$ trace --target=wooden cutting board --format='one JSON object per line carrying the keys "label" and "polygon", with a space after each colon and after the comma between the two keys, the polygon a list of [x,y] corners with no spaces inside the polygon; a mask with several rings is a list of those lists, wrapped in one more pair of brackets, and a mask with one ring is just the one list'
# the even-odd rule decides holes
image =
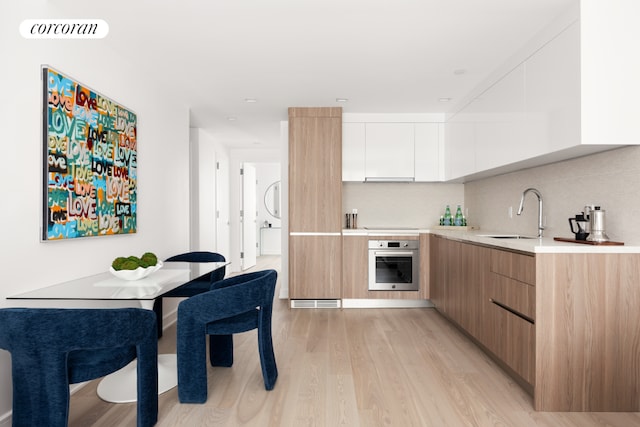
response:
{"label": "wooden cutting board", "polygon": [[578,240],[569,238],[559,237],[554,237],[554,241],[559,241],[566,242],[583,244],[594,245],[602,245],[606,246],[609,245],[613,246],[624,245],[624,243],[622,242],[607,241],[605,242],[596,242],[584,240]]}

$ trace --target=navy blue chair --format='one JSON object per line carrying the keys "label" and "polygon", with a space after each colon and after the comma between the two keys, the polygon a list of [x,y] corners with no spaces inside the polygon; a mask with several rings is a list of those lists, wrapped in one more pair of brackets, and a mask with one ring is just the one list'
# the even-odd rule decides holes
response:
{"label": "navy blue chair", "polygon": [[11,352],[13,385],[13,427],[32,426],[62,427],[68,425],[70,391],[69,384],[84,382],[101,377],[116,371],[137,358],[137,427],[155,426],[158,416],[157,348],[155,315],[152,311],[137,308],[107,309],[0,308],[0,347]]}
{"label": "navy blue chair", "polygon": [[206,335],[210,336],[209,360],[212,366],[220,366],[231,367],[233,363],[233,334],[257,329],[258,347],[265,389],[273,390],[278,374],[272,341],[271,322],[277,274],[276,270],[265,270],[236,276],[214,283],[211,290],[192,297],[181,302],[178,307],[177,344],[178,374],[178,391],[180,403],[204,403],[207,399],[207,380]]}
{"label": "navy blue chair", "polygon": [[[162,337],[163,323],[162,325],[163,315],[163,297],[190,297],[210,290],[211,284],[224,279],[226,272],[226,266],[212,272],[199,277],[187,283],[164,294],[155,300],[153,309],[157,316],[158,328],[158,337]],[[196,262],[200,263],[213,262],[225,262],[226,260],[224,256],[218,253],[203,251],[193,251],[169,257],[165,262]]]}

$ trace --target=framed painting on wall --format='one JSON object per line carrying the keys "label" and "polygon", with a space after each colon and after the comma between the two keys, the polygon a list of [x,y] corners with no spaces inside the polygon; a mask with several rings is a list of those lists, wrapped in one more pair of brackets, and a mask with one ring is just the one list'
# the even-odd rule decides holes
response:
{"label": "framed painting on wall", "polygon": [[43,194],[44,198],[43,207],[42,239],[46,241],[85,237],[135,233],[137,226],[137,117],[134,112],[64,74],[44,65],[42,70],[43,90]]}

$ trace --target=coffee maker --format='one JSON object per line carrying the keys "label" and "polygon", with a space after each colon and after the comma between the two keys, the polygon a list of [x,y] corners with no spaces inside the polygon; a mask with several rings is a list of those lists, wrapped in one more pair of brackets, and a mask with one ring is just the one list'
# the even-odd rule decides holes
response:
{"label": "coffee maker", "polygon": [[580,214],[578,214],[574,217],[568,219],[569,221],[571,232],[575,234],[575,240],[586,240],[589,235],[590,225],[589,215],[583,212]]}
{"label": "coffee maker", "polygon": [[586,239],[587,241],[596,242],[604,242],[609,241],[609,237],[607,235],[605,231],[605,210],[601,210],[600,206],[596,206],[589,212],[589,222],[590,230],[589,234]]}

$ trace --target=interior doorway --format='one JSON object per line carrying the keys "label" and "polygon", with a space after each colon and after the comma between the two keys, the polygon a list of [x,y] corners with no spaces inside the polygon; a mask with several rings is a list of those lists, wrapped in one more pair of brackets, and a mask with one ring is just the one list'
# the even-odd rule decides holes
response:
{"label": "interior doorway", "polygon": [[[254,162],[250,163],[244,162],[242,166],[242,191],[241,240],[242,270],[246,270],[256,264],[256,257],[265,256],[281,256],[281,221],[282,203],[281,164],[277,162]],[[250,184],[253,179],[253,190]]]}

